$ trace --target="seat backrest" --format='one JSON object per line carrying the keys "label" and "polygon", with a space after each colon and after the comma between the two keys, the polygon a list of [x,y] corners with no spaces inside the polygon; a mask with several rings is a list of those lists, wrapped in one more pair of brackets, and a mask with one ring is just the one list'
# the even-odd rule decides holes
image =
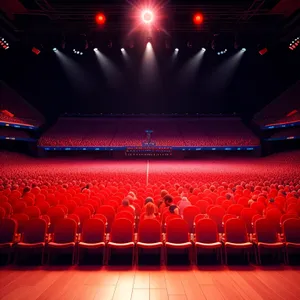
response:
{"label": "seat backrest", "polygon": [[24,209],[24,213],[29,216],[30,219],[35,219],[40,217],[41,213],[39,208],[35,206],[29,206]]}
{"label": "seat backrest", "polygon": [[176,243],[184,243],[189,241],[189,228],[188,224],[185,220],[181,219],[173,219],[167,224],[166,229],[166,240],[167,242]]}
{"label": "seat backrest", "polygon": [[4,208],[0,207],[0,220],[2,220],[5,216],[6,213]]}
{"label": "seat backrest", "polygon": [[23,213],[24,211],[27,206],[26,202],[24,201],[17,201],[13,206],[13,212],[14,214],[19,213]]}
{"label": "seat backrest", "polygon": [[196,238],[196,242],[207,243],[213,243],[218,241],[219,240],[219,236],[218,232],[217,225],[212,219],[201,219],[196,223],[195,232]]}
{"label": "seat backrest", "polygon": [[161,227],[160,222],[154,219],[146,219],[142,221],[141,221],[139,225],[138,232],[138,240],[139,242],[148,243],[153,243],[160,242],[161,240]]}
{"label": "seat backrest", "polygon": [[93,218],[101,220],[105,225],[107,223],[107,219],[104,215],[100,214],[95,214],[93,217]]}
{"label": "seat backrest", "polygon": [[77,225],[75,221],[76,220],[65,218],[67,219],[59,219],[56,223],[54,229],[54,237],[53,239],[55,243],[64,243],[75,242],[77,229]]}
{"label": "seat backrest", "polygon": [[13,214],[11,218],[15,220],[17,223],[17,232],[19,233],[23,233],[24,229],[24,227],[26,223],[29,219],[29,216],[23,213],[19,213],[17,214]]}
{"label": "seat backrest", "polygon": [[17,229],[17,224],[15,220],[13,219],[3,219],[0,223],[0,244],[5,243],[11,243],[15,240],[14,239]]}
{"label": "seat backrest", "polygon": [[197,224],[198,221],[202,219],[208,218],[208,215],[204,214],[199,214],[195,216],[194,220],[194,224]]}
{"label": "seat backrest", "polygon": [[259,202],[255,202],[251,204],[250,208],[251,208],[257,211],[258,214],[262,215],[265,208],[265,205]]}
{"label": "seat backrest", "polygon": [[105,224],[102,220],[94,218],[86,220],[83,226],[82,233],[82,242],[89,243],[95,243],[102,242],[104,241],[105,229]]}
{"label": "seat backrest", "polygon": [[245,223],[247,228],[247,232],[250,233],[253,231],[252,226],[252,217],[257,214],[257,211],[251,208],[244,208],[241,212],[240,217]]}
{"label": "seat backrest", "polygon": [[274,223],[265,218],[260,218],[262,219],[258,219],[255,223],[255,228],[256,238],[258,242],[273,243],[277,242],[277,232],[276,227]]}
{"label": "seat backrest", "polygon": [[199,207],[201,212],[199,213],[203,214],[206,214],[207,207],[210,205],[209,202],[202,200],[200,200],[196,202],[195,206]]}
{"label": "seat backrest", "polygon": [[179,215],[175,214],[170,214],[166,216],[165,220],[165,224],[168,224],[171,220],[176,219],[181,219],[181,217]]}
{"label": "seat backrest", "polygon": [[130,220],[133,224],[134,220],[134,215],[132,215],[132,213],[126,210],[118,212],[115,216],[115,220],[123,218]]}
{"label": "seat backrest", "polygon": [[73,214],[69,214],[67,217],[68,219],[72,219],[73,220],[78,224],[80,223],[80,217],[79,219],[78,215]]}
{"label": "seat backrest", "polygon": [[24,231],[22,239],[24,243],[33,243],[44,242],[45,238],[46,231],[47,225],[45,220],[41,219],[29,219],[24,226]]}
{"label": "seat backrest", "polygon": [[239,204],[232,204],[232,205],[228,207],[227,212],[227,214],[232,214],[238,216],[240,216],[242,209],[243,211],[244,206],[243,206]]}
{"label": "seat backrest", "polygon": [[123,243],[132,242],[133,240],[134,229],[131,221],[127,219],[122,219],[122,218],[114,221],[112,225],[110,236],[111,242],[119,243]]}
{"label": "seat backrest", "polygon": [[49,203],[45,201],[40,201],[35,205],[39,208],[42,215],[47,213],[47,212],[50,207]]}
{"label": "seat backrest", "polygon": [[215,206],[210,209],[208,214],[210,219],[214,220],[216,223],[218,227],[218,231],[221,232],[222,232],[222,225],[223,217],[225,214],[225,209],[223,207],[219,206]]}
{"label": "seat backrest", "polygon": [[78,215],[80,219],[80,223],[83,225],[84,222],[91,217],[91,212],[87,207],[81,206],[82,207],[77,207],[74,212],[74,214]]}
{"label": "seat backrest", "polygon": [[226,242],[239,243],[243,243],[248,242],[248,239],[246,226],[244,221],[236,218],[237,219],[229,219],[225,224],[224,228],[225,234],[225,238]]}
{"label": "seat backrest", "polygon": [[57,207],[62,209],[65,215],[69,214],[68,213],[68,209],[66,205],[60,204],[55,207]]}
{"label": "seat backrest", "polygon": [[11,215],[13,210],[12,211],[12,207],[10,203],[6,202],[2,202],[1,204],[0,202],[0,207],[2,207],[5,211],[5,215],[8,217]]}
{"label": "seat backrest", "polygon": [[65,216],[64,211],[59,207],[50,207],[47,212],[47,214],[50,218],[51,223],[54,224],[59,220],[64,218]]}
{"label": "seat backrest", "polygon": [[183,219],[188,223],[189,227],[189,232],[192,232],[193,230],[194,219],[196,215],[200,214],[201,212],[200,208],[196,206],[192,205],[193,206],[188,206],[184,208],[183,213]]}
{"label": "seat backrest", "polygon": [[134,217],[135,213],[134,209],[130,206],[124,206],[122,205],[118,207],[117,212],[117,213],[127,211],[125,212],[131,213]]}
{"label": "seat backrest", "polygon": [[300,219],[298,218],[292,218],[284,221],[283,226],[283,230],[286,243],[287,242],[296,243],[300,243]]}
{"label": "seat backrest", "polygon": [[115,216],[115,212],[114,208],[108,205],[102,205],[104,206],[100,206],[97,210],[97,214],[101,214],[105,216],[107,218],[108,228],[111,228],[111,226],[114,220]]}

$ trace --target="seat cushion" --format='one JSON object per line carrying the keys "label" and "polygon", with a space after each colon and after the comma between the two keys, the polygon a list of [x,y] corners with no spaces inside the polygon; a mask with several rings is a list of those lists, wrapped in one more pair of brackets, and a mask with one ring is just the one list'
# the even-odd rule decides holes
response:
{"label": "seat cushion", "polygon": [[281,248],[285,245],[283,243],[279,242],[273,243],[269,243],[259,242],[257,243],[258,247],[271,248]]}
{"label": "seat cushion", "polygon": [[225,242],[225,247],[236,248],[241,248],[239,249],[246,248],[250,248],[254,245],[253,244],[249,242],[241,243],[237,243]]}
{"label": "seat cushion", "polygon": [[166,242],[166,247],[172,248],[183,249],[187,248],[192,247],[192,243],[191,242],[179,243],[174,243]]}
{"label": "seat cushion", "polygon": [[50,248],[66,248],[73,247],[75,246],[75,242],[61,243],[50,242],[48,245]]}
{"label": "seat cushion", "polygon": [[207,243],[196,242],[195,245],[197,247],[202,248],[213,249],[222,247],[222,243],[221,242]]}
{"label": "seat cushion", "polygon": [[96,248],[100,248],[105,247],[105,243],[104,242],[92,243],[88,243],[80,242],[78,245],[78,247],[83,248],[91,248],[89,249]]}
{"label": "seat cushion", "polygon": [[11,248],[13,244],[14,243],[1,243],[0,245],[0,249],[9,248]]}
{"label": "seat cushion", "polygon": [[17,247],[22,248],[41,248],[45,246],[45,243],[44,242],[34,243],[25,243],[21,242],[17,244]]}
{"label": "seat cushion", "polygon": [[134,247],[134,242],[120,243],[109,242],[108,245],[108,247],[115,248],[130,248]]}
{"label": "seat cushion", "polygon": [[162,247],[163,243],[162,242],[150,243],[145,243],[139,242],[138,241],[137,246],[141,248],[146,248],[151,249],[158,248]]}
{"label": "seat cushion", "polygon": [[296,243],[286,242],[286,246],[292,248],[300,248],[300,243]]}

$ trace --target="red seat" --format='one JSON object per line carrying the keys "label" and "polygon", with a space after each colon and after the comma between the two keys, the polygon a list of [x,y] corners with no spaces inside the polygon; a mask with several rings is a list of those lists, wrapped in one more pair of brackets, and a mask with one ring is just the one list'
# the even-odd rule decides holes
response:
{"label": "red seat", "polygon": [[104,205],[99,207],[96,213],[104,215],[107,219],[107,232],[109,233],[111,231],[111,227],[115,217],[115,212],[114,208],[108,205]]}
{"label": "red seat", "polygon": [[240,218],[241,219],[245,222],[248,234],[249,233],[253,233],[253,231],[252,220],[253,216],[257,214],[257,211],[251,208],[245,208],[241,211]]}
{"label": "red seat", "polygon": [[24,227],[27,222],[29,219],[28,215],[27,215],[23,213],[19,213],[17,214],[13,214],[11,218],[15,220],[17,224],[17,233],[22,234],[24,230]]}
{"label": "red seat", "polygon": [[233,215],[240,216],[241,212],[244,208],[245,207],[239,204],[232,204],[232,205],[228,207],[227,212],[227,214],[231,214]]}
{"label": "red seat", "polygon": [[17,224],[15,220],[13,219],[3,219],[0,223],[0,253],[6,252],[8,253],[7,258],[7,263],[9,263],[11,255],[13,245],[15,240],[15,236],[17,231]]}
{"label": "red seat", "polygon": [[161,228],[160,222],[154,219],[147,219],[140,222],[138,230],[137,243],[136,263],[138,264],[139,252],[139,248],[146,249],[160,249],[160,260],[162,260],[162,256],[163,246]]}
{"label": "red seat", "polygon": [[261,249],[263,248],[279,250],[279,251],[283,249],[284,245],[278,238],[278,235],[276,225],[268,219],[262,218],[263,219],[258,219],[255,224],[255,230],[256,238],[255,242],[257,246],[257,261],[260,265],[261,263]]}
{"label": "red seat", "polygon": [[78,215],[78,216],[80,219],[80,223],[81,229],[85,221],[91,218],[91,212],[89,208],[82,206],[81,207],[77,207],[74,212],[74,214]]}
{"label": "red seat", "polygon": [[23,213],[25,209],[27,206],[26,202],[24,201],[17,201],[13,206],[13,213],[15,214],[19,213]]}
{"label": "red seat", "polygon": [[6,202],[2,202],[1,204],[0,202],[0,207],[2,207],[5,211],[5,215],[8,219],[10,217],[13,212],[12,205],[10,203]]}
{"label": "red seat", "polygon": [[223,233],[224,230],[222,224],[223,217],[225,214],[225,209],[223,207],[219,206],[213,206],[209,211],[208,215],[210,216],[208,217],[215,221],[218,227],[218,231],[219,233]]}
{"label": "red seat", "polygon": [[202,200],[200,200],[196,202],[195,206],[196,206],[200,208],[200,213],[202,214],[206,214],[207,210],[207,208],[210,204],[209,202]]}
{"label": "red seat", "polygon": [[126,210],[123,210],[119,212],[115,215],[115,220],[123,218],[130,220],[134,225],[135,219],[134,215],[130,212]]}
{"label": "red seat", "polygon": [[189,251],[189,259],[191,262],[191,254],[192,244],[190,239],[188,223],[184,220],[180,219],[172,219],[168,224],[166,228],[166,241],[165,245],[166,249],[165,254],[165,261],[167,265],[168,251],[168,249],[188,249]]}
{"label": "red seat", "polygon": [[111,230],[110,237],[109,241],[107,245],[108,249],[107,258],[107,262],[109,262],[112,248],[117,249],[126,249],[131,248],[132,250],[132,265],[134,262],[134,245],[135,247],[134,238],[134,229],[133,224],[130,220],[126,219],[118,219],[113,222]]}
{"label": "red seat", "polygon": [[213,220],[209,219],[201,219],[196,223],[195,232],[195,241],[194,239],[196,250],[196,264],[198,264],[198,249],[202,248],[203,249],[217,249],[220,250],[216,253],[220,256],[222,263],[222,244],[220,241],[216,223]]}
{"label": "red seat", "polygon": [[283,226],[284,239],[286,248],[286,258],[288,264],[289,262],[289,251],[292,249],[300,249],[300,219],[298,218],[291,218],[284,221]]}
{"label": "red seat", "polygon": [[50,207],[49,203],[45,201],[39,201],[36,205],[39,209],[42,215],[46,214],[48,210]]}
{"label": "red seat", "polygon": [[47,212],[48,217],[49,215],[50,221],[50,225],[49,232],[53,233],[52,232],[54,231],[56,224],[59,220],[64,218],[65,216],[64,212],[63,211],[60,207],[50,207]]}
{"label": "red seat", "polygon": [[16,246],[16,252],[15,261],[19,260],[18,259],[18,256],[21,250],[24,249],[40,249],[41,251],[41,263],[43,264],[44,257],[45,241],[47,226],[45,220],[41,219],[31,219],[26,222],[26,223],[24,227],[24,231],[20,241]]}
{"label": "red seat", "polygon": [[79,250],[86,249],[98,250],[100,249],[102,251],[103,265],[105,261],[105,224],[102,220],[97,218],[92,218],[94,219],[90,219],[86,220],[84,224],[82,229],[81,238],[78,244],[78,265],[80,262],[80,257],[81,251]]}
{"label": "red seat", "polygon": [[39,208],[35,206],[29,206],[24,209],[24,213],[29,216],[29,219],[35,219],[40,218],[41,213]]}
{"label": "red seat", "polygon": [[275,226],[278,233],[280,233],[281,230],[280,225],[280,220],[282,215],[281,211],[277,208],[273,208],[269,210],[267,210],[266,215],[266,219],[267,219],[273,223],[274,223]]}
{"label": "red seat", "polygon": [[49,248],[48,257],[48,261],[51,262],[51,256],[54,248],[55,249],[68,249],[70,248],[72,252],[72,264],[74,264],[75,256],[75,245],[76,241],[77,225],[75,221],[74,220],[65,218],[66,219],[59,219],[56,223],[54,230],[53,238],[51,242],[48,243],[48,250]]}
{"label": "red seat", "polygon": [[247,229],[244,221],[240,219],[234,218],[236,219],[229,219],[225,224],[225,244],[224,242],[225,248],[224,247],[225,253],[225,261],[227,265],[227,248],[231,248],[240,249],[246,250],[248,255],[248,262],[250,261],[250,257],[249,252],[252,248],[253,244],[249,242],[249,238],[247,233]]}
{"label": "red seat", "polygon": [[195,206],[192,205],[192,206],[185,207],[183,211],[183,218],[187,223],[189,227],[189,233],[193,233],[194,229],[194,220],[195,216],[201,213],[201,211],[199,207]]}

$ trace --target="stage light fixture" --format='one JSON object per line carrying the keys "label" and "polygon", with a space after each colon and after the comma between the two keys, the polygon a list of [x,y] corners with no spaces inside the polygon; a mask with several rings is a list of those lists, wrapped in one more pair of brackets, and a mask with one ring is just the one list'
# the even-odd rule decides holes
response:
{"label": "stage light fixture", "polygon": [[97,50],[98,52],[98,48],[94,48],[95,53]]}
{"label": "stage light fixture", "polygon": [[246,48],[242,48],[241,51],[244,52],[246,51]]}
{"label": "stage light fixture", "polygon": [[295,38],[289,45],[289,49],[292,50],[296,49],[299,45],[300,44],[300,40],[299,37]]}
{"label": "stage light fixture", "polygon": [[193,21],[195,25],[199,25],[203,23],[203,15],[200,13],[196,13],[193,18]]}
{"label": "stage light fixture", "polygon": [[178,52],[180,50],[177,48],[175,48],[175,52]]}
{"label": "stage light fixture", "polygon": [[206,50],[206,48],[202,48],[202,51],[205,52]]}
{"label": "stage light fixture", "polygon": [[58,51],[58,49],[54,47],[53,50],[54,52]]}
{"label": "stage light fixture", "polygon": [[102,25],[104,25],[106,21],[106,18],[104,14],[102,13],[100,13],[96,15],[96,20],[97,24]]}
{"label": "stage light fixture", "polygon": [[83,55],[83,52],[80,52],[80,55]]}
{"label": "stage light fixture", "polygon": [[9,49],[9,43],[4,39],[6,38],[1,38],[1,40],[0,44],[2,48],[6,50]]}
{"label": "stage light fixture", "polygon": [[152,11],[147,9],[148,10],[143,10],[142,13],[142,20],[145,24],[149,24],[153,22],[154,16]]}
{"label": "stage light fixture", "polygon": [[121,48],[121,51],[124,52],[126,50],[123,48]]}

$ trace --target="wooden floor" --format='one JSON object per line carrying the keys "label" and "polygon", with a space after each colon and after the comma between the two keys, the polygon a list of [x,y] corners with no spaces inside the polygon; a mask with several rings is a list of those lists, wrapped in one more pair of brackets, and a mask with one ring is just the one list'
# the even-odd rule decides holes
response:
{"label": "wooden floor", "polygon": [[182,267],[178,268],[152,267],[135,268],[93,267],[71,266],[73,267],[38,267],[28,268],[6,267],[0,269],[0,299],[19,300],[49,299],[66,300],[76,299],[81,300],[145,300],[193,300],[244,299],[251,300],[268,299],[272,300],[281,299],[293,300],[300,299],[300,267],[263,267],[241,266],[225,267],[221,266],[207,267]]}

